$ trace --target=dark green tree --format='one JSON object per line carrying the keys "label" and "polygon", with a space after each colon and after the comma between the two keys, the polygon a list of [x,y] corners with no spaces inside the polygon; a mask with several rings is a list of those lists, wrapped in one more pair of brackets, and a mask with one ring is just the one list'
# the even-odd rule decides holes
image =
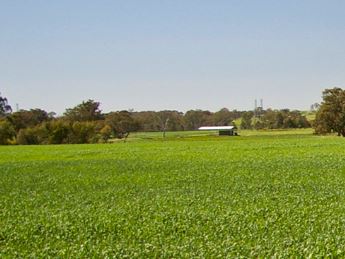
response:
{"label": "dark green tree", "polygon": [[277,113],[275,117],[275,120],[274,127],[279,129],[284,127],[284,113],[281,111],[277,112]]}
{"label": "dark green tree", "polygon": [[70,123],[68,138],[68,143],[81,143],[79,144],[88,143],[94,143],[98,142],[99,139],[96,133],[96,123],[91,121],[87,121],[83,122],[76,121],[71,124]]}
{"label": "dark green tree", "polygon": [[212,114],[210,111],[196,110],[190,110],[186,112],[184,116],[185,125],[187,130],[197,130],[199,127],[208,125],[212,125],[213,121],[212,120]]}
{"label": "dark green tree", "polygon": [[138,123],[131,117],[131,113],[127,111],[122,111],[118,112],[112,112],[106,115],[105,122],[105,124],[109,126],[111,129],[113,137],[120,138],[124,138],[126,139],[131,132],[137,131],[138,127]]}
{"label": "dark green tree", "polygon": [[47,112],[43,110],[39,109],[32,109],[30,110],[19,110],[21,111],[11,113],[8,117],[8,119],[13,125],[16,131],[29,127],[33,127],[45,121],[47,121],[51,119],[51,118]]}
{"label": "dark green tree", "polygon": [[15,131],[11,123],[5,119],[1,119],[0,122],[0,145],[3,145],[10,144],[10,142],[14,139],[15,135]]}
{"label": "dark green tree", "polygon": [[66,111],[64,115],[67,120],[74,121],[93,121],[102,119],[102,116],[100,108],[99,110],[100,103],[90,99],[86,101],[85,101],[73,108],[66,109]]}
{"label": "dark green tree", "polygon": [[140,112],[135,112],[131,113],[132,117],[135,121],[137,121],[139,128],[138,130],[143,131],[159,131],[160,129],[160,122],[158,117],[155,111],[144,111]]}
{"label": "dark green tree", "polygon": [[322,134],[334,132],[341,136],[345,137],[345,90],[336,87],[332,89],[325,89],[322,96],[323,100],[317,112],[315,121],[314,126],[316,134]]}
{"label": "dark green tree", "polygon": [[213,114],[213,125],[218,126],[226,126],[230,125],[230,124],[233,120],[234,119],[232,113],[226,108],[222,108],[222,109],[218,111]]}
{"label": "dark green tree", "polygon": [[242,128],[240,129],[252,129],[252,124],[253,112],[244,112],[242,116],[241,123],[240,127]]}

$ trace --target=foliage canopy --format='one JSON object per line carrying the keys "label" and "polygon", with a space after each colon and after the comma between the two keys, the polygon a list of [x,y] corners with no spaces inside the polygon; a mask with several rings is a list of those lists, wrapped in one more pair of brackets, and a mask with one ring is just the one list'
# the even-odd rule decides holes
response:
{"label": "foliage canopy", "polygon": [[324,134],[334,132],[341,136],[345,137],[345,90],[336,87],[332,89],[325,89],[322,96],[323,100],[316,115],[316,118],[314,127],[317,134]]}

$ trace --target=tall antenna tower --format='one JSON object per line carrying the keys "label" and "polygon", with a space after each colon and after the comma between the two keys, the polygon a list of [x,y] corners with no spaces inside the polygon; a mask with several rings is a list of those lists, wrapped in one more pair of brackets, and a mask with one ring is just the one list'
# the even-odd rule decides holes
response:
{"label": "tall antenna tower", "polygon": [[20,104],[16,103],[16,110],[18,113],[19,109],[19,105]]}
{"label": "tall antenna tower", "polygon": [[264,111],[263,104],[263,100],[261,97],[260,102],[259,106],[258,104],[258,100],[256,99],[255,98],[255,103],[254,106],[255,104],[254,111],[254,117],[259,117],[263,115],[263,109]]}

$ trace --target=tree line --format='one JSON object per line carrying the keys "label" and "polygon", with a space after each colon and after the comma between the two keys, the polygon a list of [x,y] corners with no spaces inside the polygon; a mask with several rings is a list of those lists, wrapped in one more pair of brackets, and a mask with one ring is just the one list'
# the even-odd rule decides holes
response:
{"label": "tree line", "polygon": [[[234,125],[244,129],[272,129],[295,128],[306,128],[312,125],[300,111],[291,111],[287,109],[281,110],[274,110],[270,109],[264,110],[259,108],[255,111],[243,111],[231,110],[224,108],[216,112],[212,112],[205,110],[190,110],[184,113],[175,110],[153,111],[120,111],[104,113],[100,110],[100,103],[93,100],[84,101],[72,108],[68,108],[61,117],[40,109],[21,110],[13,112],[6,98],[0,96],[0,144],[54,144],[77,143],[93,143],[106,142],[112,138],[122,138],[126,139],[131,132],[142,131],[161,131],[164,137],[166,131],[176,131],[195,130],[202,126],[210,125],[221,126]],[[235,125],[235,121],[239,121],[239,125]]]}

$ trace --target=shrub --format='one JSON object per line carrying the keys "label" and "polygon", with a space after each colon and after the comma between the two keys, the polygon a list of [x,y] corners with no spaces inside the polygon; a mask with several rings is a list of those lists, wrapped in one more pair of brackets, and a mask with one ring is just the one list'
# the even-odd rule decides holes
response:
{"label": "shrub", "polygon": [[35,133],[35,129],[31,128],[28,128],[24,129],[20,129],[17,135],[17,139],[16,140],[17,144],[24,145],[30,145],[39,144],[39,140],[36,134]]}
{"label": "shrub", "polygon": [[15,131],[12,125],[6,120],[1,120],[0,123],[0,143],[1,145],[5,145],[10,144],[11,140],[12,142],[15,136]]}
{"label": "shrub", "polygon": [[86,143],[93,143],[98,142],[98,138],[96,130],[96,123],[92,122],[75,122],[71,125],[71,129],[69,133],[68,139],[68,143],[81,143],[79,144]]}

